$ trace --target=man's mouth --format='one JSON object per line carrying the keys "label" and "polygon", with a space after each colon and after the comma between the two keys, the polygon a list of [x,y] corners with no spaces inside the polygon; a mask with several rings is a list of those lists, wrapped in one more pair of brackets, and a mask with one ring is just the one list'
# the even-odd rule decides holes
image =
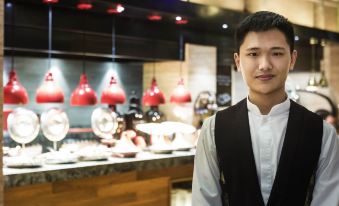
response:
{"label": "man's mouth", "polygon": [[274,75],[272,74],[262,74],[264,75],[260,75],[256,76],[256,78],[263,81],[267,81],[272,79],[273,77],[274,79]]}

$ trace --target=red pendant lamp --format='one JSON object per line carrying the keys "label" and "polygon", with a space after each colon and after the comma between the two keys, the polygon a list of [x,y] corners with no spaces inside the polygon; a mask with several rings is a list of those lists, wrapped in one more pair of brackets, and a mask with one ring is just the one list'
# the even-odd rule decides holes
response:
{"label": "red pendant lamp", "polygon": [[72,92],[71,97],[71,105],[74,106],[82,106],[95,105],[97,102],[97,97],[95,92],[88,83],[87,76],[85,73],[83,73],[80,78],[80,80],[79,84],[76,89]]}
{"label": "red pendant lamp", "polygon": [[27,104],[28,102],[28,95],[26,89],[21,85],[14,69],[12,69],[9,74],[9,80],[5,87],[4,88],[4,104]]}
{"label": "red pendant lamp", "polygon": [[64,101],[64,95],[61,89],[54,81],[53,75],[51,71],[50,71],[46,74],[44,82],[38,89],[36,95],[36,102],[39,103],[63,103]]}
{"label": "red pendant lamp", "polygon": [[79,0],[77,4],[77,8],[80,10],[88,10],[92,9],[93,6],[91,0]]}
{"label": "red pendant lamp", "polygon": [[84,106],[95,105],[97,102],[97,96],[95,92],[91,87],[88,81],[86,73],[86,63],[85,56],[86,44],[85,33],[83,30],[83,40],[82,38],[83,44],[83,63],[82,67],[83,71],[80,77],[80,81],[79,84],[76,89],[72,92],[71,96],[71,100],[70,102],[72,106]]}
{"label": "red pendant lamp", "polygon": [[142,100],[143,105],[148,106],[157,106],[160,104],[164,104],[165,102],[165,97],[162,91],[158,88],[157,83],[155,78],[153,77],[150,89],[147,90],[144,94]]}
{"label": "red pendant lamp", "polygon": [[101,102],[103,104],[107,104],[111,105],[122,104],[125,102],[126,98],[126,96],[124,90],[120,87],[118,85],[114,76],[112,76],[108,87],[104,89],[103,93],[102,91]]}
{"label": "red pendant lamp", "polygon": [[[13,67],[14,67],[14,59],[13,54],[12,52],[11,59],[11,70],[9,73],[9,80],[8,82],[3,89],[4,100],[4,104],[27,104],[29,100],[28,95],[26,90],[20,83],[16,73]],[[11,11],[11,24],[14,25],[14,7],[12,4]],[[12,35],[14,38],[15,34],[15,31],[12,26]],[[13,45],[13,41],[10,41],[12,45]],[[10,35],[10,40],[12,40],[11,36]],[[13,47],[12,50],[13,52]]]}
{"label": "red pendant lamp", "polygon": [[[118,104],[122,104],[125,102],[126,98],[126,96],[124,90],[118,85],[116,80],[114,76],[112,76],[108,87],[103,90],[101,98],[101,103],[105,104],[114,105]],[[114,68],[115,46],[115,19],[113,16],[112,23],[112,65]]]}
{"label": "red pendant lamp", "polygon": [[191,95],[189,91],[185,88],[184,83],[182,77],[179,81],[177,86],[174,90],[170,98],[170,102],[175,103],[186,103],[191,102]]}
{"label": "red pendant lamp", "polygon": [[175,23],[178,25],[184,25],[188,23],[188,20],[180,16],[176,16],[175,21],[176,19]]}
{"label": "red pendant lamp", "polygon": [[[45,77],[44,83],[37,89],[36,96],[36,102],[39,103],[63,103],[64,101],[64,95],[61,89],[56,83],[54,80],[53,75],[51,71],[48,71]],[[52,40],[52,8],[50,4],[49,7],[49,17],[48,38],[48,68],[51,68],[51,60]]]}
{"label": "red pendant lamp", "polygon": [[162,20],[162,16],[158,14],[154,13],[147,16],[147,18],[151,21],[161,21]]}
{"label": "red pendant lamp", "polygon": [[184,83],[182,76],[182,70],[183,52],[183,47],[184,49],[183,40],[183,36],[181,33],[180,38],[180,50],[179,52],[181,61],[180,64],[180,79],[178,82],[177,86],[172,93],[170,98],[170,102],[175,103],[186,103],[191,102],[191,95],[189,91],[185,88]]}
{"label": "red pendant lamp", "polygon": [[107,13],[110,14],[117,14],[121,13],[126,9],[122,6],[124,5],[118,4],[111,4],[107,9]]}
{"label": "red pendant lamp", "polygon": [[58,3],[59,0],[43,0],[43,3],[46,4],[53,4]]}

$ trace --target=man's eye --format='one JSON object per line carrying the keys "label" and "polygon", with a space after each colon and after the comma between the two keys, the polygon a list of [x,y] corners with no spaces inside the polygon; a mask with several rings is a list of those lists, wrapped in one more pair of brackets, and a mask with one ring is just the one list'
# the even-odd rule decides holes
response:
{"label": "man's eye", "polygon": [[247,56],[258,56],[258,53],[254,52],[250,52],[252,53],[248,53]]}
{"label": "man's eye", "polygon": [[274,52],[273,55],[276,56],[281,56],[285,53],[279,52]]}

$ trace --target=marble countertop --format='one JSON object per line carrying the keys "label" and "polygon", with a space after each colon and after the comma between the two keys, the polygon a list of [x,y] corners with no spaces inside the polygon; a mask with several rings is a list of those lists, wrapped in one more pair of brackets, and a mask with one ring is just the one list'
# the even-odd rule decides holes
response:
{"label": "marble countertop", "polygon": [[116,158],[112,157],[105,161],[85,161],[72,164],[44,165],[39,168],[34,168],[16,169],[4,167],[3,169],[4,179],[4,184],[5,188],[44,183],[59,181],[65,181],[75,179],[98,176],[102,175],[132,171],[138,171],[160,169],[168,167],[173,167],[193,163],[195,150],[182,152],[176,151],[171,154],[155,154],[148,152],[139,153],[135,158]]}

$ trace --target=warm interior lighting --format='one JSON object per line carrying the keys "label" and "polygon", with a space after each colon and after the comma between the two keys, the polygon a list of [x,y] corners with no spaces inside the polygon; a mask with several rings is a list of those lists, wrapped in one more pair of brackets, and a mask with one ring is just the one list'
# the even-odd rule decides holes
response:
{"label": "warm interior lighting", "polygon": [[157,106],[160,104],[164,104],[165,102],[165,97],[162,91],[158,88],[157,83],[155,78],[153,78],[152,81],[150,89],[147,90],[144,94],[142,100],[143,105],[148,106]]}
{"label": "warm interior lighting", "polygon": [[48,4],[53,4],[58,3],[59,0],[43,0],[43,3]]}
{"label": "warm interior lighting", "polygon": [[176,16],[175,21],[176,19],[175,23],[179,25],[183,25],[188,23],[188,20],[180,16]]}
{"label": "warm interior lighting", "polygon": [[[114,76],[112,75],[110,82],[107,88],[106,87],[102,93],[101,99],[101,103],[105,104],[114,105],[118,104],[122,104],[125,102],[126,96],[124,90],[118,85],[116,80]],[[115,46],[115,18],[113,15],[112,28],[112,66],[114,69],[115,63],[114,65],[115,49],[116,51]]]}
{"label": "warm interior lighting", "polygon": [[78,9],[81,10],[88,10],[92,9],[93,6],[90,0],[79,0],[77,6]]}
{"label": "warm interior lighting", "polygon": [[191,102],[191,95],[189,91],[185,88],[184,83],[182,76],[182,65],[184,58],[184,37],[182,33],[180,34],[179,43],[179,49],[180,63],[180,79],[178,82],[177,86],[172,93],[171,97],[170,98],[170,102],[175,103],[186,103]]}
{"label": "warm interior lighting", "polygon": [[184,83],[182,78],[181,78],[178,83],[176,88],[174,90],[170,98],[170,102],[175,103],[186,103],[191,102],[191,95],[189,91],[185,88]]}
{"label": "warm interior lighting", "polygon": [[120,4],[113,4],[109,6],[107,10],[107,13],[112,14],[117,14],[121,13],[126,9]]}
{"label": "warm interior lighting", "polygon": [[87,77],[85,73],[83,73],[80,78],[80,80],[79,84],[76,89],[72,92],[71,99],[71,105],[74,106],[82,106],[95,105],[97,102],[97,97],[95,92],[91,87],[88,82]]}
{"label": "warm interior lighting", "polygon": [[316,44],[318,44],[318,39],[314,38],[310,38],[311,52],[311,75],[308,81],[307,85],[306,90],[312,91],[316,91],[318,86],[318,83],[316,79],[315,69],[316,51]]}
{"label": "warm interior lighting", "polygon": [[157,14],[152,14],[148,16],[148,19],[151,21],[158,21],[162,20],[162,16]]}
{"label": "warm interior lighting", "polygon": [[[13,48],[11,48],[12,52],[11,53],[11,64],[10,66],[11,70],[9,73],[9,79],[8,83],[4,86],[3,90],[4,100],[4,104],[27,104],[28,102],[28,95],[26,89],[21,85],[14,69],[14,63]],[[11,2],[7,2],[6,5],[9,13],[10,11],[11,19],[10,23],[15,26],[14,17],[14,10],[13,5]],[[9,37],[9,42],[12,46],[13,45],[15,41],[14,39],[15,35],[15,31],[14,27],[11,27],[12,36],[11,34]]]}
{"label": "warm interior lighting", "polygon": [[[50,71],[48,71],[45,77],[44,83],[37,89],[36,98],[36,102],[39,103],[63,103],[64,101],[64,95],[60,87],[55,82],[53,77],[53,73]],[[49,19],[48,24],[48,68],[51,68],[51,60],[52,40],[52,8],[53,7],[49,6],[49,11],[48,15]]]}
{"label": "warm interior lighting", "polygon": [[36,95],[36,102],[39,103],[63,103],[64,101],[64,95],[61,89],[54,81],[53,75],[51,71],[50,71],[46,74],[44,82],[38,89]]}
{"label": "warm interior lighting", "polygon": [[9,74],[9,80],[5,87],[4,88],[4,104],[27,104],[28,102],[28,95],[26,89],[21,85],[14,69],[12,69]]}
{"label": "warm interior lighting", "polygon": [[125,92],[123,90],[117,83],[115,78],[112,76],[108,87],[104,89],[103,93],[102,91],[101,102],[103,104],[107,104],[111,105],[122,104],[125,102],[126,98]]}

